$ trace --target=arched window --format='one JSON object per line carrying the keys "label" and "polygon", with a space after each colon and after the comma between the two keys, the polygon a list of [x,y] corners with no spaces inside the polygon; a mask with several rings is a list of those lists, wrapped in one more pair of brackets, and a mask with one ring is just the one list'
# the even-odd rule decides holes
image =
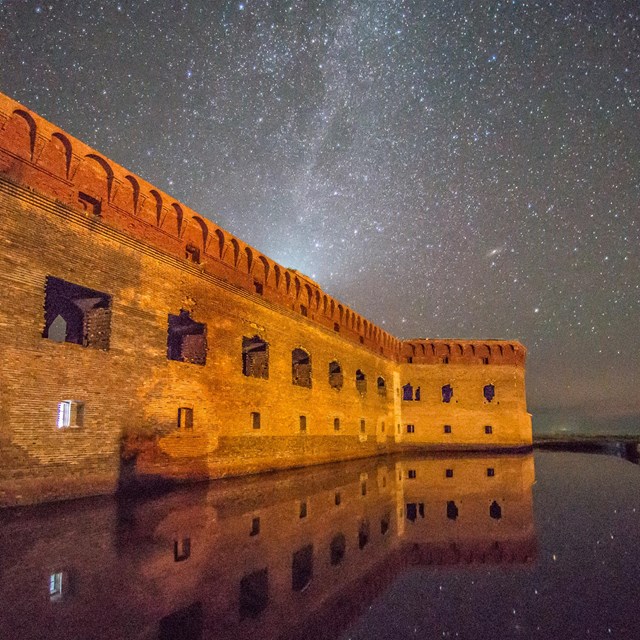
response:
{"label": "arched window", "polygon": [[453,389],[451,385],[447,384],[442,387],[442,402],[445,403],[450,403],[451,399],[453,396]]}
{"label": "arched window", "polygon": [[269,375],[269,367],[268,344],[257,335],[250,338],[243,336],[242,343],[242,362],[243,372],[244,376],[268,379]]}
{"label": "arched window", "polygon": [[378,377],[377,380],[377,386],[378,394],[383,397],[385,397],[387,392],[385,379],[382,377]]}
{"label": "arched window", "polygon": [[292,351],[292,383],[295,385],[308,388],[311,388],[312,384],[311,379],[311,358],[309,353],[300,348],[297,348]]}
{"label": "arched window", "polygon": [[366,393],[366,376],[359,368],[356,372],[355,379],[356,388],[358,392],[362,394]]}
{"label": "arched window", "polygon": [[495,388],[493,384],[489,384],[484,386],[483,390],[483,394],[486,401],[490,403],[493,399],[495,395]]}
{"label": "arched window", "polygon": [[407,383],[402,387],[403,391],[403,400],[406,401],[413,401],[413,388],[411,384]]}
{"label": "arched window", "polygon": [[329,363],[329,381],[330,387],[338,390],[342,388],[343,384],[343,373],[340,365],[337,361],[333,361]]}

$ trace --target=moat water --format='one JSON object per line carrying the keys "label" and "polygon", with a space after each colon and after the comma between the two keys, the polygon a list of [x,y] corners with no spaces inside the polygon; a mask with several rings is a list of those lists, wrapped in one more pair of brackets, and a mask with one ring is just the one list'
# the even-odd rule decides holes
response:
{"label": "moat water", "polygon": [[195,486],[162,496],[128,499],[102,498],[0,512],[0,637],[8,639],[74,639],[111,638],[157,640],[253,639],[538,638],[640,638],[640,466],[620,456],[626,450],[612,446],[604,454],[538,450],[532,455],[451,455],[367,460]]}

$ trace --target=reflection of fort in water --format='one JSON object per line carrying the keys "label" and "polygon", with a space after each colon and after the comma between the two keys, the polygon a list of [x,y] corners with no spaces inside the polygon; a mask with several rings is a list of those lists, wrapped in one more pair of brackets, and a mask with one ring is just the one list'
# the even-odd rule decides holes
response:
{"label": "reflection of fort in water", "polygon": [[21,541],[5,550],[2,565],[0,636],[35,639],[46,627],[48,639],[98,637],[108,628],[110,637],[137,638],[170,638],[307,637],[313,619],[313,637],[334,638],[409,566],[476,564],[529,564],[536,556],[536,542],[532,512],[533,456],[479,455],[368,460],[236,480],[180,491],[158,499],[131,503],[102,499],[3,514],[5,539]]}

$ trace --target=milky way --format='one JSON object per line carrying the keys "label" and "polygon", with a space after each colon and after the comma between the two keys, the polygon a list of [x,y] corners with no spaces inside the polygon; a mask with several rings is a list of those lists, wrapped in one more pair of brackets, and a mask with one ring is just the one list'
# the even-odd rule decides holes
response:
{"label": "milky way", "polygon": [[640,413],[640,111],[640,7],[637,0],[580,2],[379,1],[351,2],[97,2],[90,0],[46,3],[0,0],[0,89],[285,265],[308,273],[326,290],[399,337],[492,337],[520,339],[529,349],[529,405],[619,415]]}

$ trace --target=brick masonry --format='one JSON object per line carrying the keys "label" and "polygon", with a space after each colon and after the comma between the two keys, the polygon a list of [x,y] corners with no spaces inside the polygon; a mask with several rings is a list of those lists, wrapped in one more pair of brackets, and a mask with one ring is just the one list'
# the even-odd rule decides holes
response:
{"label": "brick masonry", "polygon": [[[0,211],[2,303],[0,307],[1,362],[0,505],[12,505],[111,492],[139,479],[190,480],[221,477],[375,455],[418,445],[433,448],[528,447],[531,443],[531,421],[526,409],[524,378],[525,348],[515,341],[398,340],[323,292],[313,280],[277,264],[0,93]],[[48,339],[45,335],[45,287],[49,276],[110,296],[110,311],[96,309],[85,314],[84,329],[89,346]],[[186,311],[194,322],[206,325],[206,336],[188,336],[183,350],[193,362],[206,341],[206,364],[167,359],[168,317]],[[268,342],[269,378],[242,375],[242,341],[255,335]],[[311,356],[311,388],[292,384],[292,350],[302,348]],[[67,400],[83,405],[81,426],[57,427],[59,402]],[[341,390],[329,385],[329,362],[339,361],[344,378]],[[402,385],[421,386],[420,401],[403,401]],[[191,409],[194,428],[178,428],[178,409]],[[481,392],[487,383],[495,386],[495,398],[488,403]],[[453,386],[452,402],[442,403],[441,386]],[[356,371],[366,375],[366,392],[356,388]],[[260,413],[260,429],[255,429],[251,413]],[[444,424],[452,425],[452,434],[443,435]],[[306,417],[306,431],[300,430],[300,416]]]}

